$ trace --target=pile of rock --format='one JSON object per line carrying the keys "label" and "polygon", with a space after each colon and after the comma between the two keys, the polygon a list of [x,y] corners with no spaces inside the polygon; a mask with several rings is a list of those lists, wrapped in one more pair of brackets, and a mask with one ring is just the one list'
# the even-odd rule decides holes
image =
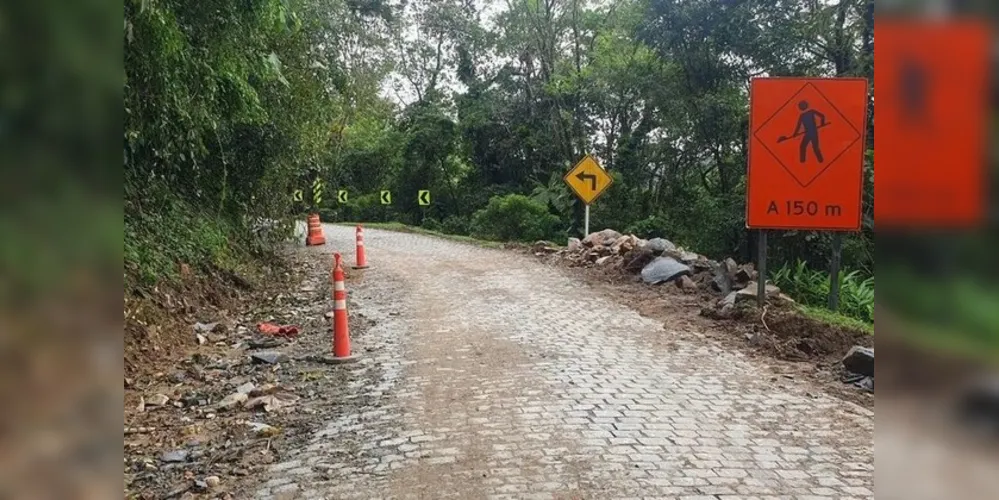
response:
{"label": "pile of rock", "polygon": [[705,289],[726,295],[747,288],[758,276],[752,263],[740,265],[731,258],[718,262],[696,253],[686,250],[663,238],[641,239],[632,234],[622,234],[609,228],[587,235],[585,239],[570,238],[566,247],[560,248],[549,242],[539,241],[533,247],[535,254],[541,256],[550,255],[576,266],[591,267],[617,268],[631,273],[639,273],[646,283],[657,284],[673,282],[680,288],[686,290]]}
{"label": "pile of rock", "polygon": [[[710,308],[706,308],[702,309],[701,314],[707,317],[718,319],[727,319],[733,317],[737,308],[742,304],[746,304],[755,303],[758,291],[758,282],[754,280],[749,282],[744,286],[738,289],[734,289],[728,293],[725,297],[719,300]],[[783,294],[777,286],[768,283],[765,286],[765,294],[768,301],[782,301],[791,302],[790,298]]]}

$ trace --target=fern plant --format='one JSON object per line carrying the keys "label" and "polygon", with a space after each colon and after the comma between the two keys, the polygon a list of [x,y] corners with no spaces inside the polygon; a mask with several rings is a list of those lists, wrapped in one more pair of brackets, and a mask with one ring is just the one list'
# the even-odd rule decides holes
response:
{"label": "fern plant", "polygon": [[[826,271],[810,269],[804,261],[799,260],[794,265],[786,264],[773,273],[772,279],[774,283],[798,302],[813,306],[821,306],[826,305],[830,291],[830,277]],[[861,271],[853,270],[840,273],[840,312],[847,316],[871,323],[873,322],[875,289],[873,276],[865,277]]]}

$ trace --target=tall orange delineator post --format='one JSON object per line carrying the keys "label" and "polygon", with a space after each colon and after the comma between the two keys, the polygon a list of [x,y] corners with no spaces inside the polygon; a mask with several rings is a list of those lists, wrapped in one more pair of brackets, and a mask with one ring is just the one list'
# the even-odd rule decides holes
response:
{"label": "tall orange delineator post", "polygon": [[325,245],[325,239],[321,225],[320,219],[318,214],[310,214],[307,218],[308,232],[305,245],[310,246]]}
{"label": "tall orange delineator post", "polygon": [[346,305],[346,295],[344,273],[341,263],[341,257],[339,253],[334,253],[333,283],[333,360],[343,362],[355,359],[351,354],[349,331],[348,316]]}
{"label": "tall orange delineator post", "polygon": [[364,239],[363,228],[359,223],[356,227],[356,264],[352,267],[355,269],[364,269],[368,268],[366,257]]}

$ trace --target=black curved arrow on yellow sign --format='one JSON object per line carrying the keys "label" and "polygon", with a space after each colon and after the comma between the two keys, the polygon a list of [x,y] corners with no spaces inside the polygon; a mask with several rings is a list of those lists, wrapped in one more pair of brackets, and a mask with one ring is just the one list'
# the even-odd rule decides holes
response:
{"label": "black curved arrow on yellow sign", "polygon": [[591,185],[590,189],[593,191],[597,191],[597,182],[598,178],[596,175],[588,174],[584,172],[581,172],[576,175],[576,178],[583,182],[590,181]]}
{"label": "black curved arrow on yellow sign", "polygon": [[431,196],[429,190],[420,190],[418,194],[418,202],[420,206],[429,206],[431,203]]}

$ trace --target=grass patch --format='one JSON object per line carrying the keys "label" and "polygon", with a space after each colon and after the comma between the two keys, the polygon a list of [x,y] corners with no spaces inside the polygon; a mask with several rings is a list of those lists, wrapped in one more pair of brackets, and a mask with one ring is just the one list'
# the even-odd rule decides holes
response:
{"label": "grass patch", "polygon": [[999,367],[999,352],[993,347],[976,340],[973,336],[961,331],[942,326],[925,324],[915,321],[896,318],[899,328],[903,330],[902,334],[897,336],[907,343],[920,349],[941,356]]}
{"label": "grass patch", "polygon": [[799,304],[797,307],[801,314],[817,321],[831,325],[864,332],[871,335],[874,335],[874,325],[824,308]]}
{"label": "grass patch", "polygon": [[913,340],[925,344],[931,348],[974,359],[987,359],[993,361],[999,358],[999,289],[985,280],[987,275],[978,276],[963,274],[948,276],[921,275],[917,270],[903,267],[893,267],[882,271],[885,277],[880,300],[884,308],[905,325],[899,330]]}
{"label": "grass patch", "polygon": [[[369,222],[362,225],[367,228],[425,235],[478,246],[486,248],[503,248],[503,243],[478,239],[469,236],[449,234],[420,227],[412,226],[397,222]],[[352,226],[356,226],[358,223],[348,222],[337,222],[336,225]]]}

